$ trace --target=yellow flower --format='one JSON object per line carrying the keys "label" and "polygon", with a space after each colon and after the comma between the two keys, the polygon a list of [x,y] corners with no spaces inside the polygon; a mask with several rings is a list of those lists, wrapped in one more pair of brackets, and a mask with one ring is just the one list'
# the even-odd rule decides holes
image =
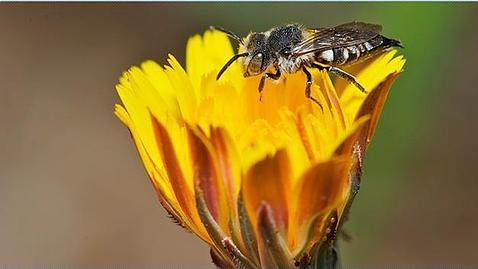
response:
{"label": "yellow flower", "polygon": [[194,36],[188,41],[186,57],[186,71],[171,54],[167,65],[163,68],[153,61],[144,62],[140,67],[133,67],[123,74],[116,88],[123,104],[115,106],[115,114],[129,129],[148,174],[159,196],[160,202],[176,222],[194,233],[211,246],[212,259],[219,267],[272,268],[288,268],[310,262],[310,256],[319,256],[324,242],[330,243],[354,194],[362,159],[374,130],[391,84],[401,71],[405,61],[401,56],[394,57],[396,51],[390,51],[357,66],[352,73],[357,74],[357,78],[370,93],[366,95],[350,84],[339,82],[334,85],[325,71],[314,71],[313,96],[322,104],[323,110],[304,96],[305,76],[301,73],[288,75],[277,83],[267,81],[261,102],[257,93],[258,77],[243,78],[240,64],[233,64],[218,82],[215,78],[218,71],[234,52],[227,37],[222,32],[208,31],[202,36]]}

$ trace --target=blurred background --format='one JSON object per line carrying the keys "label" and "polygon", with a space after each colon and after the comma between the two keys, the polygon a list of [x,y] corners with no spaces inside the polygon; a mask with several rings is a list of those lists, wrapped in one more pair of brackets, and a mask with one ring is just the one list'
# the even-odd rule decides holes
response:
{"label": "blurred background", "polygon": [[478,32],[478,4],[474,3],[156,3],[146,4],[33,4],[1,3],[0,8],[0,194],[0,267],[141,267],[212,268],[207,246],[171,222],[159,204],[127,131],[113,115],[113,106],[118,100],[114,87],[122,70],[151,58],[165,65],[167,53],[174,53],[183,64],[187,37],[202,32],[210,25],[224,26],[243,36],[251,30],[261,31],[285,22],[299,22],[309,26],[330,26],[354,20],[383,24],[386,36],[402,39],[405,48],[402,52],[407,59],[405,70],[394,85],[366,161],[362,186],[345,229],[354,237],[351,242],[341,244],[343,265],[349,267],[478,267],[477,243],[478,209],[478,170],[476,166],[478,147],[478,93],[477,54]]}

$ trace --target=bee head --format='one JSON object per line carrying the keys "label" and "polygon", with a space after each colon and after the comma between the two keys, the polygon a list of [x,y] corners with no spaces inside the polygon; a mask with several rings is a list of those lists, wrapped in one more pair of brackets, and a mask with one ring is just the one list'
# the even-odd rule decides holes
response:
{"label": "bee head", "polygon": [[248,35],[245,39],[240,38],[235,34],[222,28],[218,27],[210,27],[213,29],[218,30],[225,33],[236,40],[240,43],[240,49],[241,53],[235,55],[221,68],[216,77],[217,81],[230,65],[239,58],[243,58],[242,60],[242,64],[244,72],[244,77],[253,76],[258,75],[262,73],[267,69],[271,62],[271,55],[267,47],[267,37],[262,33],[252,33]]}
{"label": "bee head", "polygon": [[242,62],[244,73],[244,77],[259,75],[265,71],[271,63],[271,59],[269,51],[267,48],[267,37],[262,33],[250,33],[246,38],[242,49],[247,55]]}

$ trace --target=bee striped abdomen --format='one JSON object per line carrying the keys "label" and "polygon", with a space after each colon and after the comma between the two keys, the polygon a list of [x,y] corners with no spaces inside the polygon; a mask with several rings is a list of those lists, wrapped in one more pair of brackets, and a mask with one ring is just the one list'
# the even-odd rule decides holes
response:
{"label": "bee striped abdomen", "polygon": [[336,66],[344,65],[353,63],[367,58],[373,55],[377,52],[382,51],[393,46],[400,46],[400,42],[396,40],[386,38],[378,34],[377,36],[365,42],[358,44],[350,46],[344,47],[338,47],[326,50],[319,52],[315,55],[315,60],[320,63],[325,64]]}

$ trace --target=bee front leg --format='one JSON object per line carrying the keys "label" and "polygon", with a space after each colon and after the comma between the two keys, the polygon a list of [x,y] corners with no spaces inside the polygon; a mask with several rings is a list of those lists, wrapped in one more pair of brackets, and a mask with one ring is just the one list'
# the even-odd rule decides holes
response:
{"label": "bee front leg", "polygon": [[311,87],[312,83],[313,83],[311,74],[310,73],[304,65],[302,68],[302,69],[305,74],[307,79],[306,84],[305,94],[307,98],[311,99],[314,102],[323,110],[323,108],[319,101],[314,98],[311,94]]}
{"label": "bee front leg", "polygon": [[263,100],[262,99],[262,92],[264,88],[266,78],[267,79],[278,80],[281,76],[280,70],[279,69],[275,69],[277,70],[275,74],[273,73],[265,73],[262,77],[259,84],[258,91],[260,95],[259,101]]}

